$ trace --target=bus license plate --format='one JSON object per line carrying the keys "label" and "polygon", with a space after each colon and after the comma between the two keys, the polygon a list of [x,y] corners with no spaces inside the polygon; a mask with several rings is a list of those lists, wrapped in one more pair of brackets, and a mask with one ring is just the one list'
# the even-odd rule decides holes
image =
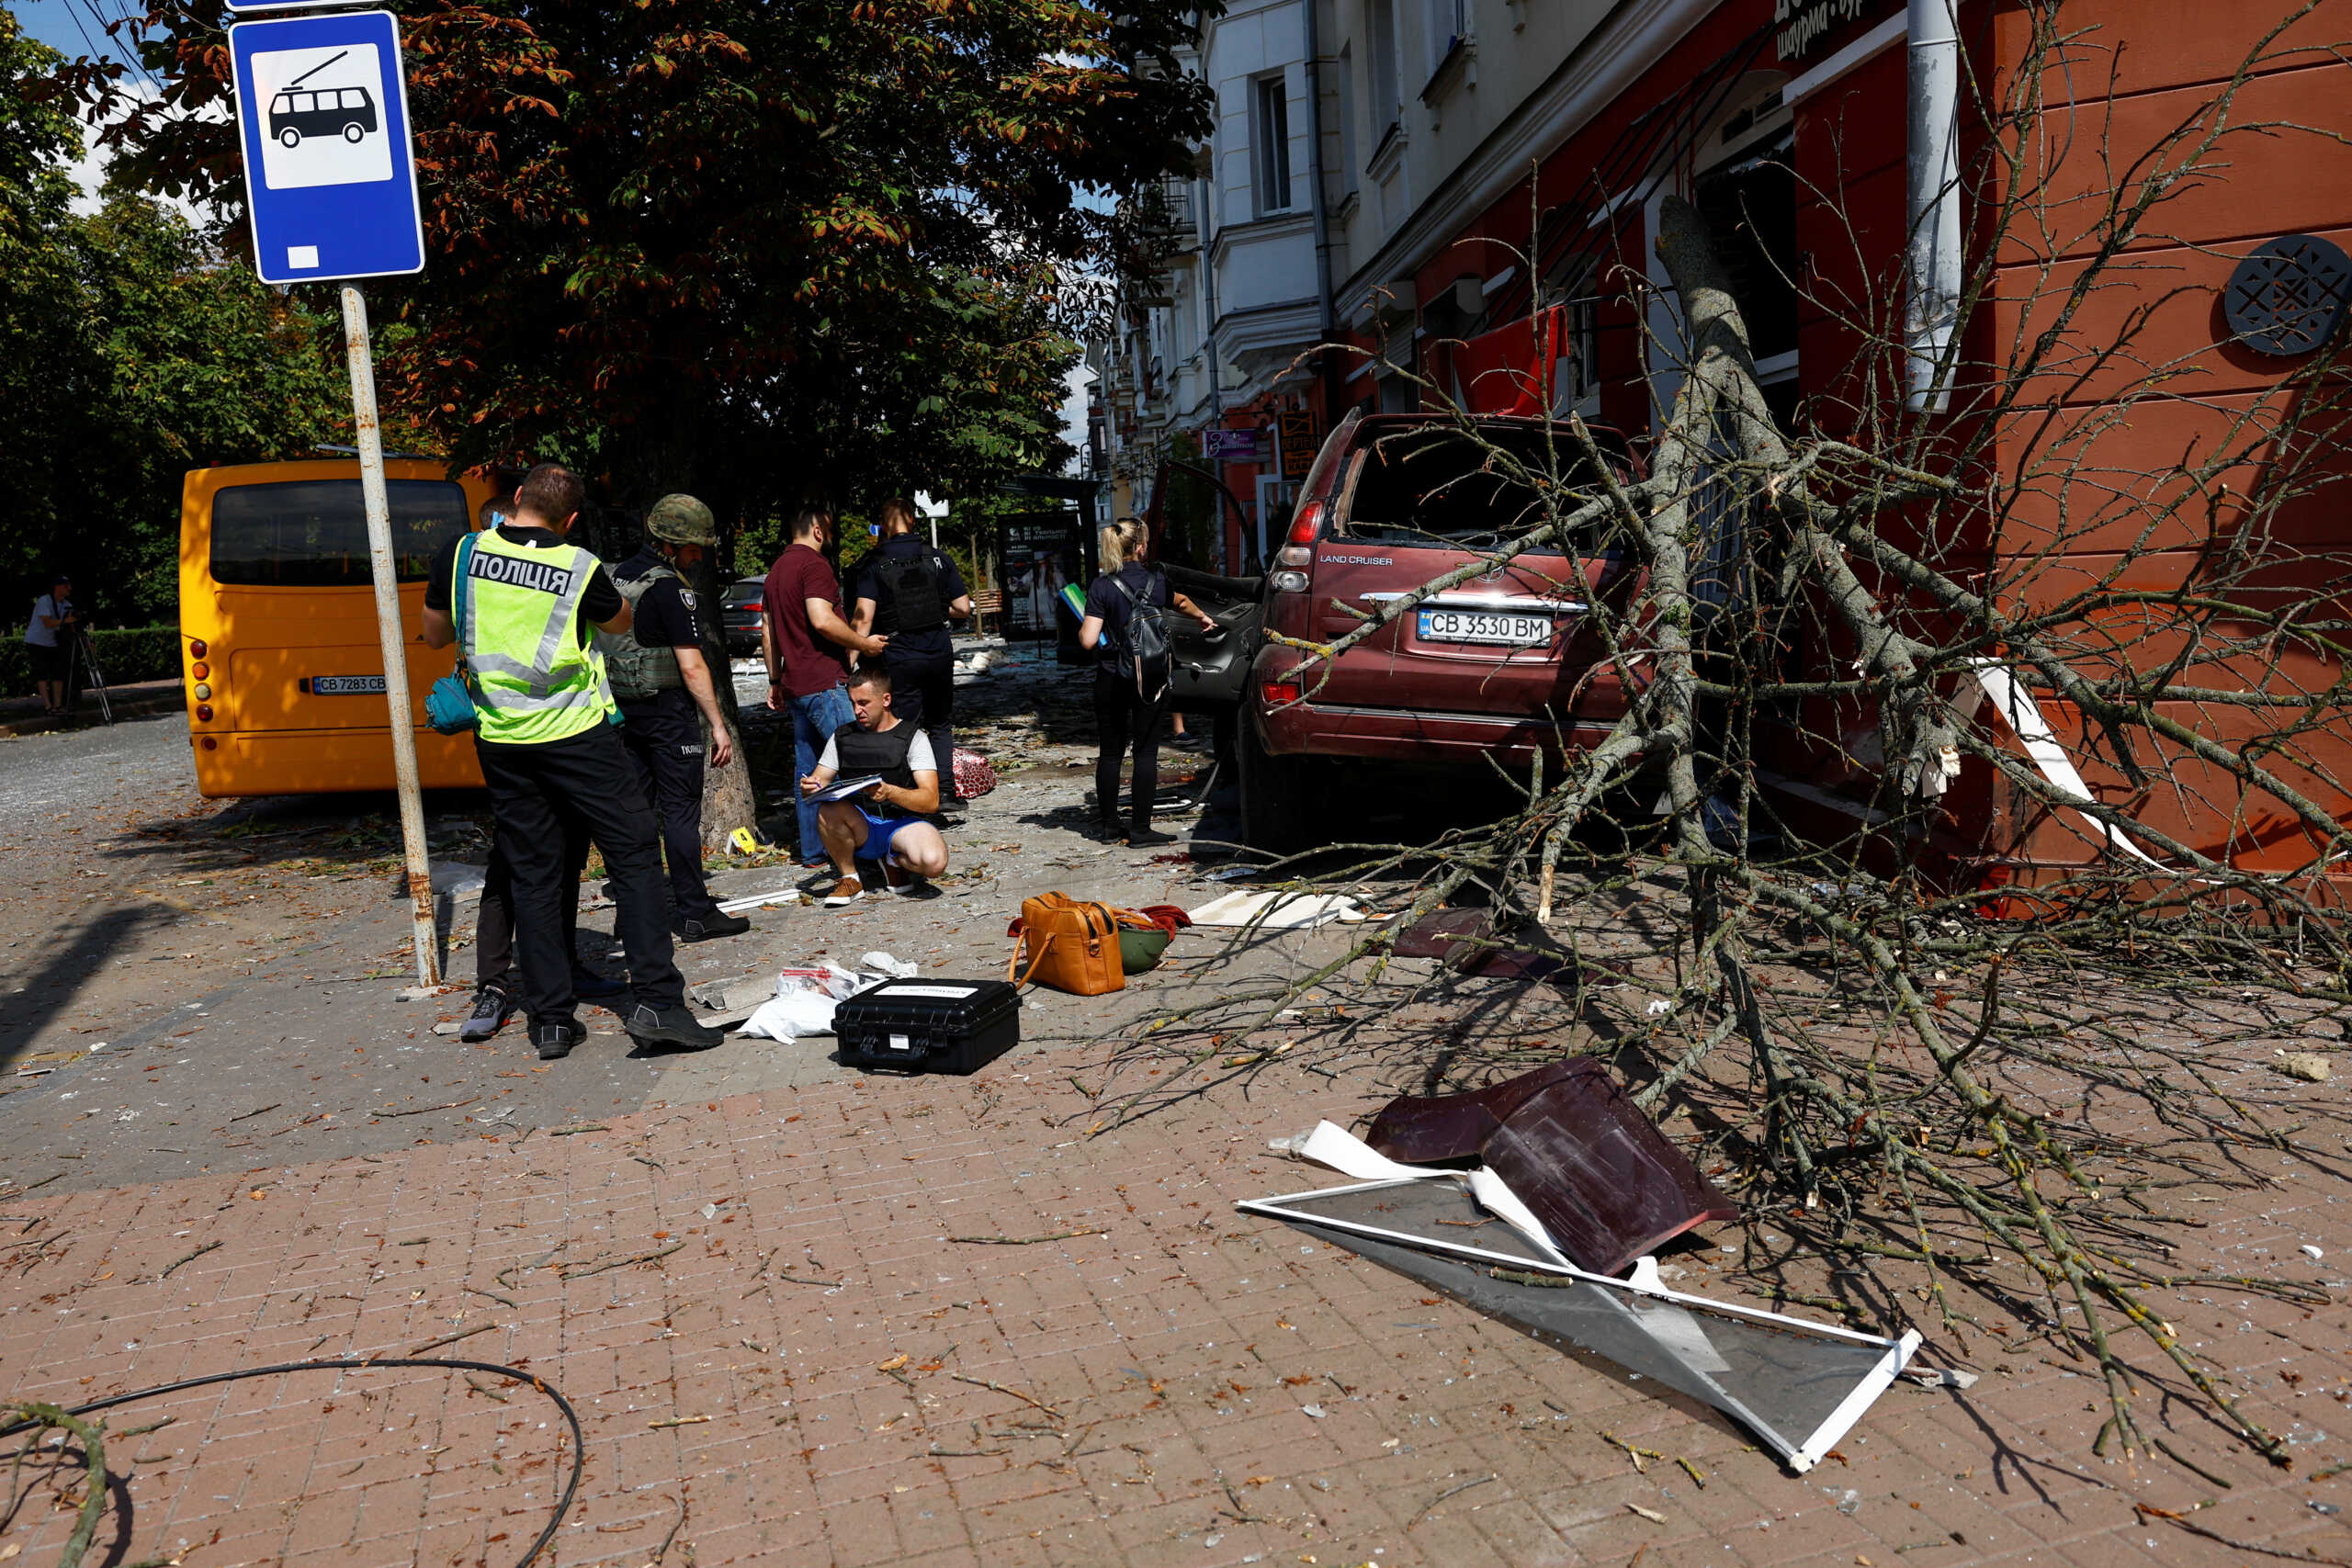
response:
{"label": "bus license plate", "polygon": [[378,675],[341,675],[311,677],[306,684],[312,694],[334,695],[385,695],[385,676]]}
{"label": "bus license plate", "polygon": [[1422,641],[1486,644],[1521,647],[1546,645],[1553,638],[1554,622],[1548,615],[1442,609],[1419,611],[1419,637]]}

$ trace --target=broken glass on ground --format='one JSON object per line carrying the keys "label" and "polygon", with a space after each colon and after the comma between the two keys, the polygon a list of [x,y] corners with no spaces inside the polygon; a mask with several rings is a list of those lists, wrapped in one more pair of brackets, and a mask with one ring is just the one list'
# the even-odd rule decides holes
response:
{"label": "broken glass on ground", "polygon": [[1562,1257],[1509,1185],[1492,1172],[1414,1169],[1388,1159],[1327,1122],[1295,1146],[1298,1153],[1364,1179],[1347,1186],[1240,1203],[1240,1209],[1276,1219],[1419,1281],[1555,1347],[1600,1356],[1716,1408],[1751,1431],[1799,1473],[1822,1460],[1904,1369],[1920,1339],[1915,1332],[1892,1339],[1668,1290],[1649,1258],[1641,1258],[1628,1280],[1580,1269]]}

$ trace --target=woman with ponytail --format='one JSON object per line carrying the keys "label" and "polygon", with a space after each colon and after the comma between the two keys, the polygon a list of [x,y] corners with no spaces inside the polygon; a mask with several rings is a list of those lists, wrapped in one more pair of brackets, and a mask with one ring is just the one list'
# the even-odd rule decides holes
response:
{"label": "woman with ponytail", "polygon": [[[1131,518],[1102,529],[1098,539],[1103,571],[1089,589],[1079,635],[1081,645],[1097,654],[1094,701],[1100,741],[1096,768],[1098,828],[1105,838],[1115,837],[1127,845],[1168,841],[1149,827],[1157,788],[1158,747],[1169,704],[1164,677],[1154,691],[1148,679],[1139,680],[1129,640],[1129,630],[1139,617],[1161,618],[1170,606],[1213,631],[1217,624],[1185,595],[1172,592],[1165,573],[1148,559],[1149,536],[1142,522]],[[1135,756],[1128,812],[1124,825],[1118,814],[1118,791],[1123,761],[1131,746]]]}

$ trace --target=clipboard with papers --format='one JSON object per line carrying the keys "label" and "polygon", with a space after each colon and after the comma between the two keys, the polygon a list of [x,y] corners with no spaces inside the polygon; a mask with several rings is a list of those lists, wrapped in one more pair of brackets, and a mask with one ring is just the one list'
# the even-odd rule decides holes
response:
{"label": "clipboard with papers", "polygon": [[818,803],[847,800],[858,795],[875,785],[885,782],[881,774],[873,774],[847,780],[839,780],[816,793],[811,798]]}

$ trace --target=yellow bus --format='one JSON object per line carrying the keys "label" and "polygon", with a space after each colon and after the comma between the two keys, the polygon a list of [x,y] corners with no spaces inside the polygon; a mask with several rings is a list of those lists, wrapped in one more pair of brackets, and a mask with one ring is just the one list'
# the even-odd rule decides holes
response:
{"label": "yellow bus", "polygon": [[[395,781],[357,460],[323,458],[188,471],[184,481],[179,602],[184,677],[195,769],[200,793],[208,797],[390,790]],[[450,479],[436,462],[389,458],[385,466],[421,782],[426,787],[480,787],[481,779],[470,738],[438,736],[424,723],[424,700],[433,682],[453,668],[454,651],[429,649],[418,639],[425,570],[440,545],[472,527],[492,491],[486,477]]]}

